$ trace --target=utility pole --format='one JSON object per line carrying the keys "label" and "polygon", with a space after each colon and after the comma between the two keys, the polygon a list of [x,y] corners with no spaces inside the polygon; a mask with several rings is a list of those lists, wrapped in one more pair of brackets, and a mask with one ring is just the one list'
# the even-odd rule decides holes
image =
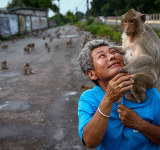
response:
{"label": "utility pole", "polygon": [[89,4],[88,0],[87,1],[87,11],[89,11]]}
{"label": "utility pole", "polygon": [[60,0],[58,0],[59,10],[59,23],[60,21]]}
{"label": "utility pole", "polygon": [[87,13],[88,17],[87,15],[87,21],[90,17],[89,10],[89,4],[88,0],[87,1]]}

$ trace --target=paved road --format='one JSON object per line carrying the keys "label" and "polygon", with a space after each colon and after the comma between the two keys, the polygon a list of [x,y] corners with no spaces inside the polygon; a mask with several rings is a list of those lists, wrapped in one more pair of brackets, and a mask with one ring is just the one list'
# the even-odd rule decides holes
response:
{"label": "paved road", "polygon": [[[76,31],[76,27],[67,25],[60,28],[61,35],[60,39],[54,38],[52,43],[49,42],[49,36],[45,40],[41,39],[43,35],[36,37],[29,36],[14,43],[10,41],[1,43],[1,46],[7,44],[8,44],[8,50],[3,52],[0,47],[0,61],[7,60],[9,69],[7,70],[0,70],[0,150],[85,150],[89,149],[82,145],[78,136],[78,119],[77,115],[78,99],[81,94],[80,85],[83,84],[90,86],[94,85],[81,71],[77,62],[77,58],[82,46],[82,42],[85,35],[90,33],[85,32],[80,38]],[[36,72],[35,74],[26,76],[22,74],[22,69],[25,63],[30,63],[31,68]],[[23,49],[24,45],[35,42],[35,51],[33,51],[29,54],[24,54]],[[65,35],[66,30],[68,36],[73,36],[73,45],[70,49],[66,47],[66,42],[70,38]],[[43,45],[47,41],[52,51],[49,54]],[[47,29],[47,34],[55,35],[56,28]],[[54,48],[55,45],[59,45],[59,49]],[[63,27],[65,31],[62,30]]]}
{"label": "paved road", "polygon": [[[0,70],[0,150],[89,150],[82,145],[78,136],[78,119],[77,115],[78,99],[81,94],[80,85],[83,84],[90,86],[94,85],[81,71],[77,62],[77,58],[82,46],[84,36],[90,33],[86,32],[80,37],[79,37],[76,31],[76,27],[65,25],[67,26],[61,27],[61,39],[54,38],[52,43],[49,42],[49,36],[44,41],[41,36],[35,37],[30,36],[13,43],[10,41],[6,42],[2,42],[1,46],[7,44],[9,45],[7,52],[0,49],[0,61],[7,60],[9,69],[7,70]],[[26,76],[22,74],[22,69],[25,63],[30,63],[31,68],[36,72],[35,74]],[[29,54],[24,54],[23,48],[25,45],[34,42],[37,48]],[[73,37],[73,47],[69,48],[66,47],[66,42],[72,34]],[[52,28],[47,30],[47,35],[48,33],[54,36],[57,28]],[[48,42],[51,49],[50,53],[47,52],[44,45],[45,42]],[[54,49],[54,46],[58,44],[60,49]],[[65,32],[68,31],[66,38]],[[64,27],[65,31],[62,30]]]}

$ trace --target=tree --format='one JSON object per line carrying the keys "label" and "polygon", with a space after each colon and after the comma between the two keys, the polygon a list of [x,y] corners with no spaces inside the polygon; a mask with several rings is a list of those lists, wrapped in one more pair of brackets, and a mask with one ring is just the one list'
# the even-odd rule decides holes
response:
{"label": "tree", "polygon": [[8,2],[7,9],[18,7],[25,7],[38,8],[42,8],[46,9],[50,8],[51,10],[55,12],[59,12],[59,8],[56,6],[58,5],[52,4],[53,0],[12,0],[11,4],[10,2],[9,4]]}
{"label": "tree", "polygon": [[68,11],[65,16],[67,21],[71,23],[78,21],[78,19],[76,15],[75,15],[70,11]]}
{"label": "tree", "polygon": [[11,4],[10,2],[8,2],[7,6],[7,10],[8,9],[19,7],[25,7],[25,4],[21,1],[23,0],[12,0]]}
{"label": "tree", "polygon": [[78,20],[80,20],[84,18],[84,13],[79,11],[78,11],[74,14],[77,16]]}

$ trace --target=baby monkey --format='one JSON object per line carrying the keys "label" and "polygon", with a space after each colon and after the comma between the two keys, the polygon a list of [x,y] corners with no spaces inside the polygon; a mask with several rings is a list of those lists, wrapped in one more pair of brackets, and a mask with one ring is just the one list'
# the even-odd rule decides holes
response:
{"label": "baby monkey", "polygon": [[4,69],[8,69],[7,65],[7,61],[6,60],[1,63],[1,67],[4,71]]}
{"label": "baby monkey", "polygon": [[151,88],[156,84],[159,79],[160,75],[160,40],[156,33],[154,31],[149,25],[145,24],[146,17],[147,16],[138,12],[133,9],[132,9],[125,13],[122,17],[122,25],[123,29],[122,40],[122,46],[112,46],[113,49],[117,50],[117,52],[121,54],[125,54],[125,57],[127,61],[127,65],[122,68],[121,68],[120,72],[123,73],[127,72],[131,74],[134,74],[134,79],[133,77],[134,82],[133,86],[131,90],[131,93],[126,93],[125,95],[126,99],[130,100],[131,101],[140,103],[146,100],[147,99],[146,94],[146,89]]}

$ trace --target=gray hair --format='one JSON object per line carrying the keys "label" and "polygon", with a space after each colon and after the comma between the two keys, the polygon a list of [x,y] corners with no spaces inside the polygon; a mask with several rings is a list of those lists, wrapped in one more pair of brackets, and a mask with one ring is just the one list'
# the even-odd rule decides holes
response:
{"label": "gray hair", "polygon": [[87,42],[85,46],[82,50],[80,54],[79,53],[78,62],[79,63],[81,68],[84,73],[85,75],[86,73],[86,71],[90,70],[94,70],[94,68],[91,55],[90,55],[92,50],[101,46],[109,46],[109,43],[107,41],[103,40],[94,40]]}

